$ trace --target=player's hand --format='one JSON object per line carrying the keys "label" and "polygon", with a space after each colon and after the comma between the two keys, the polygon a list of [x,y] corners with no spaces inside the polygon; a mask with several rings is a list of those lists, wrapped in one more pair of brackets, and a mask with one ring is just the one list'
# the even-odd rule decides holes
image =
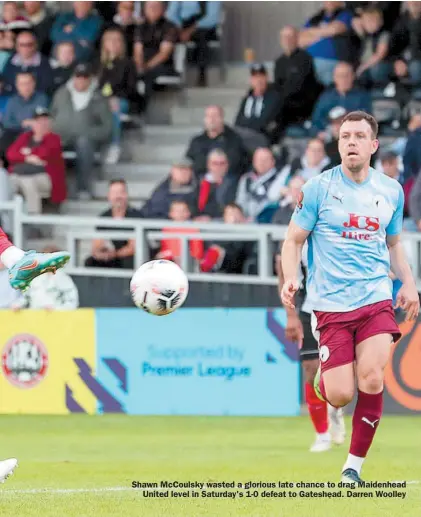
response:
{"label": "player's hand", "polygon": [[414,283],[404,284],[398,292],[396,302],[395,309],[402,308],[406,312],[406,316],[405,321],[409,321],[416,320],[418,316],[420,308],[420,304],[419,295],[416,287]]}
{"label": "player's hand", "polygon": [[299,286],[298,282],[294,279],[285,282],[282,288],[281,293],[281,300],[283,305],[288,308],[295,309],[295,306],[293,302],[295,293],[299,290]]}
{"label": "player's hand", "polygon": [[287,324],[285,330],[287,339],[292,342],[298,344],[299,348],[301,348],[303,340],[304,334],[303,327],[301,322],[297,314],[293,315],[289,315],[287,318]]}

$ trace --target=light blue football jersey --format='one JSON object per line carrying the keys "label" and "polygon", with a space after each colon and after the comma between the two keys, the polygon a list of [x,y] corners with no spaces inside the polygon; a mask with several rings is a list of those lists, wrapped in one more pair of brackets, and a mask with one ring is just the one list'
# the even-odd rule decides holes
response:
{"label": "light blue football jersey", "polygon": [[390,269],[390,257],[386,242],[386,235],[396,235],[401,233],[403,222],[404,194],[401,185],[395,180],[370,168],[368,178],[361,185],[353,182],[343,174],[340,165],[311,179],[303,186],[299,202],[292,217],[293,221],[300,227],[311,232],[308,239],[308,268],[309,272],[307,285],[308,303],[316,310],[330,312],[348,312],[376,302],[392,299],[392,282],[388,276]]}

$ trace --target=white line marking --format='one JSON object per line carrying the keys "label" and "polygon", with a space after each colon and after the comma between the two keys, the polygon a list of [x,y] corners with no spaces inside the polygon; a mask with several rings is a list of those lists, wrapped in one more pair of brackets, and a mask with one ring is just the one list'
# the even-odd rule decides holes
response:
{"label": "white line marking", "polygon": [[[135,492],[140,489],[134,489],[130,487],[118,486],[120,487],[112,487],[90,488],[78,488],[56,489],[52,488],[38,489],[12,489],[0,490],[0,494],[9,494],[13,495],[18,494],[63,494],[86,493],[93,493],[116,492],[123,492],[130,491]],[[410,480],[406,481],[407,485],[417,485],[421,484],[421,480]],[[396,483],[404,481],[392,481]]]}

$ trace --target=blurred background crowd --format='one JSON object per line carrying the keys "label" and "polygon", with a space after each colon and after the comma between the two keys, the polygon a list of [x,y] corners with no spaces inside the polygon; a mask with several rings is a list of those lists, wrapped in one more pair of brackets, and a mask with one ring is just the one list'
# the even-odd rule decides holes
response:
{"label": "blurred background crowd", "polygon": [[[231,63],[224,63],[223,49],[225,2],[89,2],[3,2],[0,29],[0,202],[17,194],[23,195],[28,213],[56,212],[100,215],[104,217],[158,219],[176,221],[219,221],[231,224],[288,224],[301,186],[309,179],[340,163],[336,142],[341,121],[348,111],[361,109],[374,114],[379,121],[381,145],[371,164],[403,185],[405,194],[405,230],[421,231],[421,2],[321,2],[312,16],[296,26],[279,23],[279,58],[257,62],[252,48],[246,48],[236,88],[224,88],[224,73],[230,74]],[[190,253],[198,271],[257,274],[256,251],[252,242],[203,242],[199,236],[190,242]],[[83,259],[87,267],[133,268],[134,242],[97,240],[90,244],[90,256]],[[177,228],[170,226],[167,240],[149,243],[149,256],[180,260],[180,243],[169,234]],[[170,123],[161,118],[168,90],[178,91],[174,109],[185,124],[169,132]],[[31,228],[27,238],[41,241],[45,237],[38,228]],[[210,70],[218,66],[222,73],[217,89]],[[130,155],[125,155],[124,141],[133,143]],[[229,96],[229,115],[220,100]],[[194,104],[195,94],[202,104]]]}

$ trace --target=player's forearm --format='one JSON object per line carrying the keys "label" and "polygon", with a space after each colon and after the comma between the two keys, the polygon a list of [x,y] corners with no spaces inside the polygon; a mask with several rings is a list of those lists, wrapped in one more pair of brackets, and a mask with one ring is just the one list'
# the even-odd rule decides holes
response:
{"label": "player's forearm", "polygon": [[301,259],[302,253],[303,244],[298,243],[294,240],[288,237],[284,242],[282,249],[281,256],[281,268],[283,276],[283,281],[295,280],[297,276],[297,273]]}
{"label": "player's forearm", "polygon": [[391,270],[401,282],[405,284],[410,283],[414,283],[414,280],[411,269],[405,256],[405,253],[401,242],[397,242],[397,243],[389,247],[390,258],[391,264]]}

